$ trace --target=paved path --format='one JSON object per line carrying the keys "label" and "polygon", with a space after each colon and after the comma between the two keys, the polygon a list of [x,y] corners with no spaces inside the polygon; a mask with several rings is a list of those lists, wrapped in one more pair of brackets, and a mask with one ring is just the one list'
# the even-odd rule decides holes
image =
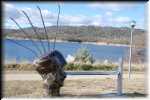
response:
{"label": "paved path", "polygon": [[[3,79],[7,81],[10,80],[8,81],[13,80],[42,80],[41,76],[37,74],[33,73],[35,74],[30,73],[32,74],[7,74],[3,75]],[[77,76],[73,75],[67,75],[67,79],[77,79],[81,78],[79,79],[83,78],[82,79],[97,78],[107,78],[112,77],[116,78],[116,76],[114,75],[108,75],[110,76],[102,75],[98,76],[100,75],[75,75]]]}
{"label": "paved path", "polygon": [[[18,72],[20,73],[4,73],[3,75],[3,79],[4,81],[17,80],[42,80],[41,76],[37,73],[27,72],[29,73],[22,73]],[[82,79],[97,78],[103,79],[108,78],[112,78],[116,79],[117,77],[117,75],[67,75],[67,78],[65,79],[81,79],[82,77]],[[130,76],[132,77],[130,78],[142,78],[145,76],[142,74],[135,74]],[[124,74],[123,78],[124,76],[124,78],[128,78],[128,74]]]}

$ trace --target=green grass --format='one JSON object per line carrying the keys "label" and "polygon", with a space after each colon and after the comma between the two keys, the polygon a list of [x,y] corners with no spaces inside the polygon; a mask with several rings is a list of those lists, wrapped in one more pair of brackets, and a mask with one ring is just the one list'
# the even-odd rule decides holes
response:
{"label": "green grass", "polygon": [[[108,71],[111,70],[115,70],[116,68],[116,66],[114,65],[103,65],[97,64],[99,65],[85,64],[77,64],[69,63],[63,67],[65,68],[63,69],[68,70],[74,71],[81,70],[86,70],[84,71],[93,70],[104,70]],[[4,66],[4,70],[11,70],[26,71],[31,71],[35,70],[35,66],[34,66],[31,64],[5,64]]]}
{"label": "green grass", "polygon": [[85,64],[76,64],[71,63],[67,64],[65,67],[64,66],[65,70],[69,70],[73,71],[82,70],[86,71],[91,70],[103,70],[107,71],[114,70],[117,68],[115,65],[103,65],[97,64],[99,65]]}
{"label": "green grass", "polygon": [[[95,64],[97,65],[91,64],[80,64],[68,63],[68,64],[64,66],[64,68],[67,72],[68,70],[71,71],[81,71],[79,70],[84,71],[90,71],[95,70],[110,71],[115,70],[117,69],[117,65],[113,64]],[[31,64],[5,64],[3,67],[4,71],[14,71],[12,70],[17,71],[35,71],[35,66]],[[145,72],[146,70],[146,69],[143,64],[132,64],[132,71],[139,72]],[[128,64],[124,64],[124,68],[123,66],[125,72],[128,71]]]}
{"label": "green grass", "polygon": [[129,44],[129,41],[125,40],[121,40],[117,39],[119,40],[113,40],[109,43],[118,44]]}
{"label": "green grass", "polygon": [[31,71],[35,70],[35,66],[31,64],[5,64],[4,66],[4,70],[12,70],[25,71]]}

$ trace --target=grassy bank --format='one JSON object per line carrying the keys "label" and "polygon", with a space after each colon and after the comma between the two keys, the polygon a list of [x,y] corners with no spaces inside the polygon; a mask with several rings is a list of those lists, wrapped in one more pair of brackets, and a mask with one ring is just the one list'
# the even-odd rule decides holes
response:
{"label": "grassy bank", "polygon": [[[115,70],[117,67],[116,66],[111,64],[109,65],[103,65],[97,64],[99,65],[84,64],[77,64],[69,63],[63,67],[65,68],[63,69],[71,71],[83,70],[87,71],[85,70]],[[26,71],[31,71],[35,70],[35,66],[31,64],[5,64],[4,66],[4,70],[11,70]]]}
{"label": "grassy bank", "polygon": [[107,71],[112,70],[116,70],[117,68],[117,66],[112,64],[104,65],[103,63],[102,65],[100,64],[95,65],[89,64],[76,64],[70,63],[68,64],[64,67],[66,71],[67,70],[73,71],[82,70],[86,71],[91,70],[106,70]]}
{"label": "grassy bank", "polygon": [[25,71],[31,71],[35,70],[35,66],[31,64],[5,64],[3,69],[6,70],[12,70]]}
{"label": "grassy bank", "polygon": [[[79,70],[83,71],[96,70],[108,71],[115,70],[117,69],[117,65],[113,64],[98,64],[94,65],[90,64],[77,64],[69,63],[63,68],[67,71],[81,71]],[[14,70],[17,71],[35,71],[35,66],[34,66],[31,64],[5,64],[3,68],[3,70],[10,71]],[[142,64],[133,64],[132,67],[132,71],[141,72],[145,72],[146,70],[144,65]],[[128,64],[124,64],[123,69],[125,70],[123,71],[128,71]]]}

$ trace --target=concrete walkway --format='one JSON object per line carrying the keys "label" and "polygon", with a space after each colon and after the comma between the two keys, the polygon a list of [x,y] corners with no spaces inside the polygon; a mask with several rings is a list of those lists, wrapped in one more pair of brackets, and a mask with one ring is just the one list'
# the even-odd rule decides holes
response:
{"label": "concrete walkway", "polygon": [[[42,80],[41,76],[38,74],[32,73],[34,74],[31,73],[29,74],[7,74],[3,75],[3,76],[4,81],[19,80],[23,80],[21,81],[26,80]],[[97,78],[101,78],[99,79],[104,78],[116,78],[116,76],[114,75],[108,75],[110,76],[106,75],[67,75],[67,79],[82,79]]]}
{"label": "concrete walkway", "polygon": [[[6,81],[19,80],[23,80],[21,81],[26,80],[42,80],[41,76],[37,73],[33,72],[22,72],[24,73],[18,72],[6,72],[8,73],[3,73],[3,80]],[[117,77],[117,75],[67,75],[67,78],[65,79],[83,79],[96,78],[103,79],[108,78],[112,78],[116,79]],[[144,74],[131,74],[131,77],[132,79],[137,78],[143,78],[144,76]],[[123,76],[124,78],[128,78],[128,74],[124,74]]]}

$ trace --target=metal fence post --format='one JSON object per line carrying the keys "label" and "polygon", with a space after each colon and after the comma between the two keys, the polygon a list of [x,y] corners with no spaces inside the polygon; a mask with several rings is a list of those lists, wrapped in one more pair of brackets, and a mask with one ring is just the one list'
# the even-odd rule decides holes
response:
{"label": "metal fence post", "polygon": [[119,61],[118,73],[117,78],[117,95],[120,95],[118,96],[122,95],[122,83],[123,77],[122,79],[123,75],[123,58],[120,58]]}

